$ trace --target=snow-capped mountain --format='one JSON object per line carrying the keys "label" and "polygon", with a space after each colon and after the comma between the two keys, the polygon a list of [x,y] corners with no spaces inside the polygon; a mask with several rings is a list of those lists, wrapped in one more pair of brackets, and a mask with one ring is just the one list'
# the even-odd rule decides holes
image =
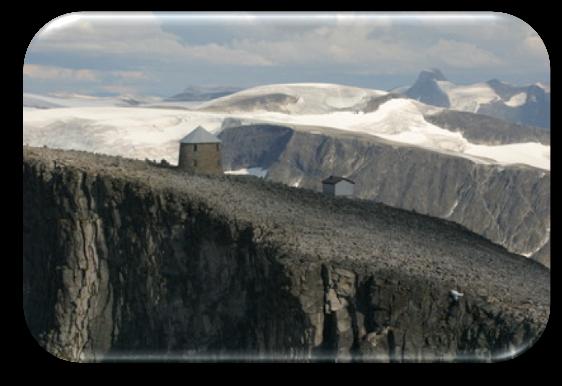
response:
{"label": "snow-capped mountain", "polygon": [[447,80],[441,72],[435,68],[434,70],[425,70],[420,73],[415,84],[404,92],[406,96],[420,101],[427,104],[443,107],[450,107],[450,101],[448,95],[440,86],[437,82],[443,82]]}
{"label": "snow-capped mountain", "polygon": [[457,110],[483,114],[521,124],[546,128],[550,128],[550,86],[539,83],[527,86],[514,86],[496,79],[485,82],[466,85],[458,85],[447,80],[440,70],[423,70],[412,87],[395,89],[394,92],[400,92],[409,97],[427,104]]}
{"label": "snow-capped mountain", "polygon": [[[272,85],[252,88],[204,103],[193,109],[174,109],[173,103],[157,109],[147,105],[127,109],[114,106],[100,106],[95,99],[92,107],[85,107],[81,98],[72,109],[31,110],[24,113],[24,143],[105,152],[136,158],[163,158],[176,163],[176,141],[199,124],[219,134],[228,118],[243,123],[266,123],[326,128],[374,136],[395,142],[471,159],[477,163],[522,164],[548,170],[550,166],[550,147],[547,139],[528,128],[516,128],[517,136],[511,137],[508,129],[496,127],[497,123],[481,121],[487,126],[485,132],[503,132],[492,141],[479,134],[474,125],[462,124],[467,119],[439,115],[440,119],[432,123],[431,118],[444,110],[399,95],[381,91],[331,84],[305,83]],[[469,122],[480,118],[477,114]]]}

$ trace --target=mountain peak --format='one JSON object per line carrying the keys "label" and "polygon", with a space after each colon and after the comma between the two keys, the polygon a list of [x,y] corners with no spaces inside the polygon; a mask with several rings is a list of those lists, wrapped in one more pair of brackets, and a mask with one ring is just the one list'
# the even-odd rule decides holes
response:
{"label": "mountain peak", "polygon": [[422,70],[418,76],[418,80],[426,80],[428,79],[440,81],[447,81],[447,79],[439,69],[435,68],[430,68],[432,69],[428,69]]}
{"label": "mountain peak", "polygon": [[442,107],[450,107],[450,102],[448,96],[439,86],[435,81],[445,81],[447,80],[440,70],[436,69],[429,69],[421,71],[414,85],[406,91],[406,95],[411,98],[418,100],[424,103]]}

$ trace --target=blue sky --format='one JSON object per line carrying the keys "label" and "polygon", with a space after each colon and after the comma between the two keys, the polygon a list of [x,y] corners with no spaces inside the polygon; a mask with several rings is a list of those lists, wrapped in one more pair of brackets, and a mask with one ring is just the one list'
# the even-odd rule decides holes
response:
{"label": "blue sky", "polygon": [[187,86],[229,86],[246,87],[268,83],[320,82],[339,83],[371,88],[386,89],[413,83],[418,73],[425,68],[439,68],[452,82],[471,83],[496,78],[515,84],[527,84],[550,81],[550,68],[547,51],[541,39],[531,27],[518,18],[501,13],[167,13],[75,13],[62,16],[50,22],[38,32],[30,44],[24,61],[23,80],[24,91],[39,93],[77,93],[97,95],[120,94],[138,94],[168,96],[180,92]]}

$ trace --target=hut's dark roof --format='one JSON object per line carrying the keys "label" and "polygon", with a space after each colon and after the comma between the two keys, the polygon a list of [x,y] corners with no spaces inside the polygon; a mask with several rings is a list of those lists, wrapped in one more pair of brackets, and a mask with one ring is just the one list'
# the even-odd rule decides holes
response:
{"label": "hut's dark roof", "polygon": [[342,181],[346,181],[352,184],[355,184],[355,182],[347,178],[338,176],[329,176],[329,177],[323,180],[322,183],[325,184],[337,184],[337,183]]}

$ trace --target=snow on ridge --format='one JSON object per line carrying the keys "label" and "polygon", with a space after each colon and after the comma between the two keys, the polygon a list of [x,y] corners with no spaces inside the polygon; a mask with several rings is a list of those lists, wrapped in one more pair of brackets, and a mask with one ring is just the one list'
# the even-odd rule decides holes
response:
{"label": "snow on ridge", "polygon": [[527,95],[525,92],[521,92],[512,96],[508,101],[504,102],[506,106],[514,107],[518,107],[524,105],[527,99]]}
{"label": "snow on ridge", "polygon": [[46,145],[50,147],[75,148],[80,150],[104,152],[134,158],[165,159],[172,163],[177,162],[177,141],[199,124],[217,135],[222,129],[223,120],[233,118],[243,122],[297,125],[303,129],[320,133],[323,127],[376,136],[396,143],[412,145],[430,150],[467,158],[475,162],[504,165],[521,163],[550,171],[550,146],[534,143],[524,143],[492,146],[472,144],[458,132],[454,132],[441,128],[426,121],[420,103],[406,98],[388,100],[373,112],[357,114],[350,110],[311,114],[290,114],[268,111],[228,113],[157,108],[104,106],[92,107],[71,107],[51,109],[24,109],[24,121],[23,130],[24,142],[34,146]]}
{"label": "snow on ridge", "polygon": [[[291,105],[285,106],[290,112],[299,114],[308,113],[328,112],[332,110],[351,108],[365,99],[369,97],[377,97],[387,95],[387,91],[363,88],[327,83],[290,83],[288,84],[275,84],[258,86],[241,91],[203,103],[197,108],[202,109],[213,107],[231,106],[235,107],[237,102],[249,98],[267,97],[268,95],[279,94],[287,95],[297,98],[297,102]],[[267,111],[266,107],[261,106],[260,110]]]}
{"label": "snow on ridge", "polygon": [[546,92],[550,93],[550,84],[545,84],[541,82],[536,82],[535,85],[541,88]]}

